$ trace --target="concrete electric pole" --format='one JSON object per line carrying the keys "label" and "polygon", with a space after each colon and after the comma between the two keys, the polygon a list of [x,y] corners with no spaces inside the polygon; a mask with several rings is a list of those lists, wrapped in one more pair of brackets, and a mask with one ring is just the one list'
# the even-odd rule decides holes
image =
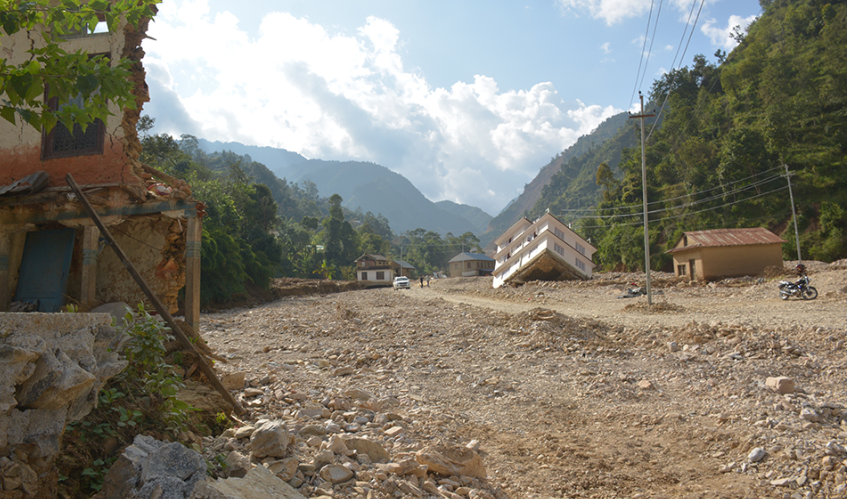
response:
{"label": "concrete electric pole", "polygon": [[784,164],[785,170],[785,174],[788,184],[789,191],[792,210],[793,220],[795,232],[795,237],[798,261],[801,265],[802,259],[800,247],[798,225],[793,196],[793,193],[790,179],[794,174],[789,172],[787,164]]}
{"label": "concrete electric pole", "polygon": [[647,184],[646,175],[645,129],[644,118],[650,117],[654,117],[656,113],[648,114],[644,114],[643,101],[643,96],[639,90],[640,105],[641,111],[639,115],[630,115],[629,118],[639,118],[641,123],[642,176],[643,204],[644,230],[645,269],[646,273],[646,293],[648,301],[648,305],[652,307],[651,279],[650,256],[649,239],[648,216]]}

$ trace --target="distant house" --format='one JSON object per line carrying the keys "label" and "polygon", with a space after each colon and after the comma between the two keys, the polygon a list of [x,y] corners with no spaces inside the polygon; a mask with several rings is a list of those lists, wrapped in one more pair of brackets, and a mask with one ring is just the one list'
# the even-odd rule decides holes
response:
{"label": "distant house", "polygon": [[400,260],[395,260],[391,263],[395,264],[391,267],[395,270],[395,276],[399,276],[412,277],[413,271],[417,269],[410,264],[404,261]]}
{"label": "distant house", "polygon": [[522,218],[503,234],[494,240],[497,250],[494,256],[495,263],[493,286],[496,288],[507,282],[522,283],[533,280],[563,280],[586,279],[591,278],[594,265],[591,258],[596,249],[584,239],[551,214],[547,213],[533,222],[526,218]]}
{"label": "distant house", "polygon": [[495,267],[495,260],[483,254],[463,252],[452,258],[449,262],[449,273],[450,277],[463,277],[491,275]]}
{"label": "distant house", "polygon": [[691,280],[714,280],[722,278],[761,274],[767,266],[782,266],[782,244],[787,242],[764,228],[746,228],[744,229],[722,229],[686,232],[673,248],[665,253],[673,255],[675,275],[679,277],[687,277]]}
{"label": "distant house", "polygon": [[373,286],[388,286],[392,284],[394,277],[399,276],[405,276],[410,277],[415,268],[408,263],[400,260],[392,261],[381,255],[373,254],[364,254],[355,261],[356,264],[357,280]]}

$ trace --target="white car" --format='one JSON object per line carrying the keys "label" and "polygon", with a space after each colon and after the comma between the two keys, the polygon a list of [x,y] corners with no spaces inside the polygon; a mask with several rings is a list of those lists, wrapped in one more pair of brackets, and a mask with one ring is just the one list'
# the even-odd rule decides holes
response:
{"label": "white car", "polygon": [[408,277],[403,276],[399,276],[394,278],[393,285],[394,289],[410,289],[411,287]]}

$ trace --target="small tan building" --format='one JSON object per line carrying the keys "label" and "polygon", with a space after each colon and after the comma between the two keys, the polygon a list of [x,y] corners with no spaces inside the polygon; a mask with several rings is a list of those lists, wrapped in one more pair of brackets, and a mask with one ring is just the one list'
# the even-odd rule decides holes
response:
{"label": "small tan building", "polygon": [[787,242],[764,228],[746,228],[744,229],[722,229],[686,232],[673,249],[666,252],[673,255],[675,276],[680,277],[687,277],[691,280],[714,280],[731,277],[760,275],[766,267],[783,265],[781,245]]}
{"label": "small tan building", "polygon": [[496,261],[492,258],[485,255],[476,253],[462,252],[449,261],[449,273],[450,277],[458,277],[481,276],[490,275],[494,270]]}

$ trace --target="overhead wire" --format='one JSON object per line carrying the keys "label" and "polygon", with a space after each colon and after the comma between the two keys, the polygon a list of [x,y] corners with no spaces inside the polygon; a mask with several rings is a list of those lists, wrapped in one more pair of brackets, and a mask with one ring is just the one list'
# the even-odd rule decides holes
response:
{"label": "overhead wire", "polygon": [[[638,83],[638,87],[642,87],[645,76],[646,78],[647,69],[652,51],[652,49],[655,39],[663,3],[663,0],[660,0],[660,2],[657,10],[657,14],[654,22],[653,33],[650,42],[650,46],[647,52],[646,60],[644,64],[644,72],[642,73],[640,82]],[[648,22],[648,29],[649,27],[649,20]]]}
{"label": "overhead wire", "polygon": [[[646,140],[649,140],[659,121],[664,110],[665,105],[672,91],[676,75],[676,71],[675,70],[672,76],[672,81],[658,114],[655,119]],[[701,0],[700,6],[691,29],[690,33],[681,57],[679,61],[680,66],[681,67],[689,46],[705,2],[705,0]],[[673,65],[672,70],[673,72]]]}
{"label": "overhead wire", "polygon": [[[698,191],[675,197],[649,202],[648,205],[660,204],[672,201],[710,192],[715,190],[724,188],[771,172],[777,170],[781,170],[784,168],[780,165],[756,174],[711,188]],[[637,208],[641,208],[644,204],[627,205],[604,208],[589,208],[571,209],[559,210],[559,213],[570,212],[597,211],[608,211],[622,209]]]}
{"label": "overhead wire", "polygon": [[[646,213],[651,214],[662,213],[681,209],[685,209],[732,195],[740,193],[773,181],[781,176],[777,175],[764,180],[758,181],[725,193],[694,201],[660,209],[650,210]],[[629,217],[642,216],[644,211],[626,214],[598,215],[589,216],[582,218],[605,219],[624,218]]]}
{"label": "overhead wire", "polygon": [[[658,219],[652,220],[652,222],[658,222],[686,217],[723,208],[744,202],[761,197],[777,192],[788,189],[787,185],[782,187],[740,200],[735,201],[721,205],[716,207],[708,208],[702,210],[665,217]],[[636,221],[634,222],[626,222],[615,224],[618,225],[633,226],[642,225],[644,221]],[[594,225],[592,226],[581,226],[580,228],[586,229],[589,228],[606,228],[606,225]],[[599,217],[583,217],[583,218],[574,220],[574,221],[584,219],[592,220]],[[640,212],[634,215],[641,215]]]}
{"label": "overhead wire", "polygon": [[[651,2],[645,34],[643,46],[642,45],[641,57],[635,80],[633,91],[631,97],[631,101],[629,107],[631,108],[634,101],[634,96],[639,85],[639,79],[641,76],[641,70],[644,57],[647,40],[649,36],[650,24],[652,19],[652,15],[654,0],[651,0]],[[646,73],[646,67],[645,70]]]}

